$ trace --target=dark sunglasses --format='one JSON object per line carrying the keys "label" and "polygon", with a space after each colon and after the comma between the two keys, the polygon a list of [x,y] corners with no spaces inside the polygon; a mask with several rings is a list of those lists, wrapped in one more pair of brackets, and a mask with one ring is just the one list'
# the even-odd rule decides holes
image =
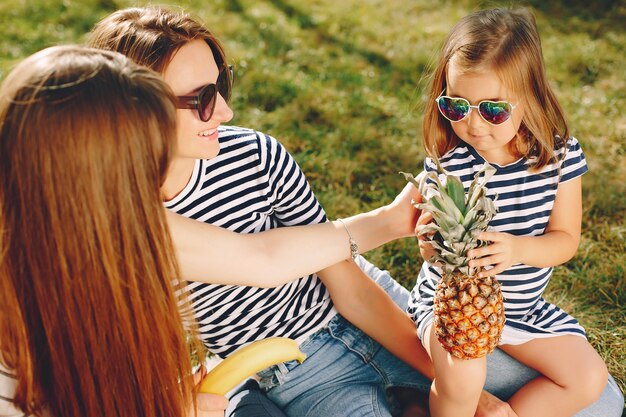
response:
{"label": "dark sunglasses", "polygon": [[233,67],[230,65],[221,70],[218,76],[216,83],[212,83],[205,86],[194,96],[176,96],[177,100],[176,107],[180,109],[196,109],[200,120],[206,122],[210,120],[214,112],[218,93],[228,102],[231,94],[234,74]]}
{"label": "dark sunglasses", "polygon": [[443,95],[445,88],[435,101],[441,114],[447,119],[452,122],[458,122],[466,118],[470,113],[473,108],[477,109],[482,119],[492,125],[499,125],[507,121],[510,117],[512,112],[516,106],[506,101],[496,101],[484,100],[475,105],[471,105],[468,100],[458,97],[449,97]]}

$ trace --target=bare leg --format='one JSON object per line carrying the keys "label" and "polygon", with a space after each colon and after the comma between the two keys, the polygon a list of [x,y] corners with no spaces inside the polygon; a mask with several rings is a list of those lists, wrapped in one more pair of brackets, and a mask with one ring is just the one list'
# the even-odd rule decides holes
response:
{"label": "bare leg", "polygon": [[538,371],[541,375],[528,383],[510,398],[508,402],[519,417],[548,417],[571,416],[596,401],[605,387],[608,375],[606,365],[594,349],[584,338],[573,335],[537,339],[520,345],[502,345],[501,349],[524,364]]}
{"label": "bare leg", "polygon": [[473,417],[477,407],[479,398],[486,378],[486,358],[463,360],[455,358],[444,350],[435,336],[432,324],[425,334],[424,344],[434,364],[435,376],[431,388],[429,400],[431,417]]}

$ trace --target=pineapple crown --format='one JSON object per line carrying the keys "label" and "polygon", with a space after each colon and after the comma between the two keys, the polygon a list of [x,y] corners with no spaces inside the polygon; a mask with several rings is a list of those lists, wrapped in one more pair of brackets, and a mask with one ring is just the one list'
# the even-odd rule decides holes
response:
{"label": "pineapple crown", "polygon": [[416,178],[410,174],[401,172],[409,182],[416,186],[425,202],[414,204],[416,208],[430,212],[435,221],[421,228],[419,235],[426,235],[437,253],[428,262],[440,264],[445,273],[453,273],[458,272],[468,276],[474,276],[476,271],[468,265],[470,259],[466,255],[469,250],[487,244],[477,239],[480,233],[486,230],[490,221],[495,214],[497,210],[492,199],[486,195],[486,185],[497,170],[486,162],[476,174],[466,193],[460,179],[444,170],[436,158],[437,171],[424,171]]}

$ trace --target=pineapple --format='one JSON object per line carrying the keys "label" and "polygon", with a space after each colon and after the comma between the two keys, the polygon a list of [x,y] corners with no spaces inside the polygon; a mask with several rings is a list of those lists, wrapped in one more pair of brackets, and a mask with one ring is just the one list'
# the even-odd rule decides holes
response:
{"label": "pineapple", "polygon": [[487,162],[475,176],[466,194],[462,183],[459,178],[445,172],[437,160],[436,162],[441,175],[435,172],[424,172],[416,179],[412,175],[403,173],[408,181],[412,182],[419,190],[426,202],[415,206],[432,214],[434,222],[424,227],[420,234],[427,235],[437,254],[428,260],[441,266],[443,273],[436,290],[434,301],[434,329],[439,341],[446,351],[459,359],[470,359],[485,356],[498,346],[505,319],[504,315],[503,298],[499,282],[493,277],[477,278],[478,270],[469,267],[469,259],[466,254],[469,250],[486,244],[476,238],[485,229],[496,211],[494,203],[486,194],[486,184],[496,171]]}

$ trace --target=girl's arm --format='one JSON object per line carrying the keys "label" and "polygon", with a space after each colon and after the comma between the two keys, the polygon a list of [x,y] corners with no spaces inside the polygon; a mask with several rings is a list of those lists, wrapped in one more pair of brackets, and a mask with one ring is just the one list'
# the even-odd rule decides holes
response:
{"label": "girl's arm", "polygon": [[479,276],[492,276],[502,272],[514,264],[521,263],[536,267],[549,267],[561,264],[572,258],[576,252],[580,240],[582,213],[582,196],[581,177],[577,177],[568,181],[559,184],[552,212],[544,234],[537,236],[515,236],[507,233],[489,232],[480,233],[480,240],[492,241],[491,245],[468,251],[469,258],[481,258],[471,261],[470,266],[481,266],[494,265],[492,269],[482,272]]}
{"label": "girl's arm", "polygon": [[318,272],[318,275],[328,290],[335,306],[339,313],[354,325],[378,342],[396,356],[430,379],[435,376],[430,358],[418,338],[414,322],[403,310],[399,308],[381,287],[361,270],[352,260],[346,260]]}
{"label": "girl's arm", "polygon": [[[167,212],[167,218],[183,278],[187,280],[213,283],[268,287],[281,285],[289,281],[322,269],[350,257],[348,235],[343,225],[337,221],[313,225],[281,228],[255,234],[240,234]],[[419,196],[413,186],[408,184],[392,203],[372,211],[344,219],[345,223],[361,252],[365,252],[392,240],[412,235],[418,214],[410,202]]]}

